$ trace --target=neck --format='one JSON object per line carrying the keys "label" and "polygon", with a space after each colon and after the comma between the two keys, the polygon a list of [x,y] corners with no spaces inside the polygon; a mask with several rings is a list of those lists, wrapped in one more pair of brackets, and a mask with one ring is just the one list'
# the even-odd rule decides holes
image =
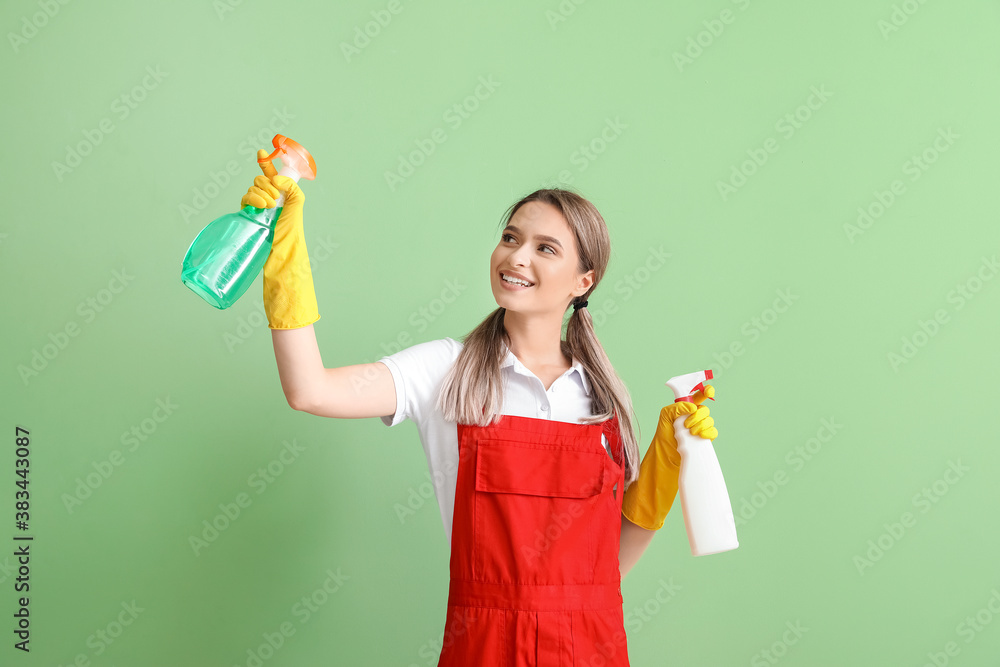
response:
{"label": "neck", "polygon": [[540,365],[563,366],[571,362],[563,355],[561,347],[562,314],[544,315],[519,313],[506,310],[504,316],[504,326],[510,339],[509,349],[525,365]]}

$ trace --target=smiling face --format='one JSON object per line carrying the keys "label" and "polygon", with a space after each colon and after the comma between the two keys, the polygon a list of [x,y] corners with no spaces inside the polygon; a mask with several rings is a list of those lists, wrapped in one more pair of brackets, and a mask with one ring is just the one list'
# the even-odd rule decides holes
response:
{"label": "smiling face", "polygon": [[[499,306],[515,312],[564,312],[569,302],[576,296],[585,293],[593,283],[593,269],[583,274],[578,273],[579,257],[574,235],[561,212],[550,204],[538,201],[528,201],[516,211],[503,231],[499,242],[491,257],[491,288]],[[527,281],[531,284],[527,286],[511,284],[503,280],[502,275]]]}

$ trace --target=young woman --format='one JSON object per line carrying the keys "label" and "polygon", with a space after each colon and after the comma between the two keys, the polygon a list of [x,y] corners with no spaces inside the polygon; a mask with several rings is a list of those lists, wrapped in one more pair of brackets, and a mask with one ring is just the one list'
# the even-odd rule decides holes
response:
{"label": "young woman", "polygon": [[[317,415],[340,418],[380,417],[389,427],[409,418],[416,422],[432,474],[450,549],[450,585],[440,666],[518,666],[629,665],[620,582],[661,526],[677,492],[679,461],[672,423],[681,414],[690,414],[684,425],[694,434],[713,440],[718,434],[703,400],[714,394],[710,384],[691,403],[679,402],[663,407],[653,441],[640,465],[630,394],[597,340],[587,308],[588,298],[603,277],[611,251],[605,222],[593,204],[575,193],[559,189],[537,190],[514,204],[506,214],[500,240],[490,258],[490,282],[498,307],[460,342],[450,337],[417,344],[373,363],[326,369],[322,363],[312,325],[319,317],[302,227],[303,193],[266,162],[241,203],[273,208],[279,189],[287,192],[264,273],[264,301],[283,390],[290,407]],[[574,306],[562,340],[564,314]]]}

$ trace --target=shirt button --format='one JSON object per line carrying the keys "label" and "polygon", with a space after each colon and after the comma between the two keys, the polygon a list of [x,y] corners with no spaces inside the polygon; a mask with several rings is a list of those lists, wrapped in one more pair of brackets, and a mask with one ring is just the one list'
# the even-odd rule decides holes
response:
{"label": "shirt button", "polygon": [[544,405],[540,407],[542,411],[546,411],[548,410],[548,406],[547,405]]}

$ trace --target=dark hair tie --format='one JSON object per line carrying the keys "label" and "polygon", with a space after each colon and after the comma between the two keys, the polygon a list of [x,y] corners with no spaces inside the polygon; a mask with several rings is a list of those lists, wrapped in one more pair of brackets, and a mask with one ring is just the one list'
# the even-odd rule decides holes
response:
{"label": "dark hair tie", "polygon": [[587,300],[574,304],[574,310],[576,310],[587,306],[588,302]]}

